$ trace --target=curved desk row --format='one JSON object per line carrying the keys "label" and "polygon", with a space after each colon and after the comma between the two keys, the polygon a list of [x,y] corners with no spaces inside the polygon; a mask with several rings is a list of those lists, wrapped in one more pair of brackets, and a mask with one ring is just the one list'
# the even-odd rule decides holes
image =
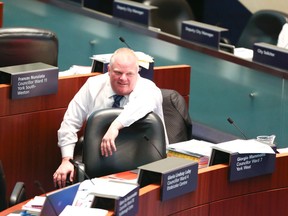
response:
{"label": "curved desk row", "polygon": [[[278,154],[276,157],[276,165],[274,173],[267,175],[260,176],[235,182],[228,182],[228,166],[223,164],[201,169],[199,170],[198,183],[196,191],[186,194],[164,202],[160,202],[160,186],[153,184],[147,186],[140,189],[139,196],[139,207],[138,216],[144,216],[149,215],[154,216],[164,216],[168,215],[181,216],[226,216],[261,215],[265,216],[276,215],[286,215],[288,211],[288,207],[286,203],[288,198],[288,174],[287,170],[288,164],[288,154]],[[22,203],[11,208],[5,211],[1,214],[5,215],[11,212],[21,209]],[[113,215],[112,211],[107,215]]]}
{"label": "curved desk row", "polygon": [[[131,47],[144,52],[154,57],[155,65],[164,65],[187,64],[193,68],[193,75],[190,82],[190,104],[193,104],[189,111],[193,119],[210,126],[235,135],[241,135],[225,121],[229,117],[235,120],[240,127],[244,130],[246,136],[250,138],[254,138],[259,135],[268,135],[275,134],[278,147],[287,147],[288,134],[285,129],[288,128],[288,99],[287,95],[288,89],[288,71],[236,57],[232,54],[214,49],[195,43],[187,41],[175,36],[162,32],[157,29],[149,28],[127,21],[104,15],[100,13],[82,8],[81,5],[77,5],[57,0],[49,0],[48,6],[60,8],[62,13],[69,15],[73,15],[73,24],[67,19],[67,31],[59,33],[61,37],[70,37],[75,31],[84,32],[82,40],[76,40],[79,45],[75,54],[81,50],[82,55],[91,56],[91,48],[94,54],[104,53],[117,47],[125,45],[118,40],[119,35],[123,37]],[[93,42],[89,50],[83,50],[89,42]],[[73,60],[73,52],[69,51],[69,57]],[[77,21],[85,23],[86,25],[77,25]],[[76,26],[77,30],[68,30]],[[77,55],[77,60],[79,63],[79,55]],[[87,28],[89,28],[89,34],[87,34]],[[68,47],[74,47],[74,43]]]}

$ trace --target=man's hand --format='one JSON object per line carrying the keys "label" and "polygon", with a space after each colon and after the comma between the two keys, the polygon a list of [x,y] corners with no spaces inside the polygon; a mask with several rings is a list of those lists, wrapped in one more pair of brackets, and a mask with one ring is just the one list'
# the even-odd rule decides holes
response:
{"label": "man's hand", "polygon": [[114,151],[118,150],[116,149],[115,140],[119,133],[119,130],[123,127],[121,123],[114,121],[113,121],[110,126],[109,128],[102,139],[101,146],[101,152],[102,156],[103,156],[107,157],[112,155]]}
{"label": "man's hand", "polygon": [[69,180],[72,182],[73,182],[74,172],[74,166],[69,161],[70,157],[66,157],[62,159],[62,163],[61,164],[53,175],[54,186],[57,187],[62,188],[66,186],[67,175],[68,176],[70,174]]}

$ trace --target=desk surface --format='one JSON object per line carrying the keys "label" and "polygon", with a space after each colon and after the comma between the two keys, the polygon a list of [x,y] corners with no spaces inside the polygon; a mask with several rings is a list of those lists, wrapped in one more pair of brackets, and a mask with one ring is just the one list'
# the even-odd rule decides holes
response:
{"label": "desk surface", "polygon": [[[139,210],[137,215],[141,216],[152,215],[173,215],[177,216],[181,215],[188,216],[227,216],[260,215],[264,216],[277,215],[286,215],[288,211],[288,207],[286,203],[288,198],[288,172],[286,172],[288,165],[288,154],[277,154],[276,161],[275,170],[272,174],[255,177],[235,182],[229,182],[228,177],[228,166],[223,164],[205,168],[199,169],[198,174],[198,185],[195,191],[175,198],[164,202],[160,202],[160,186],[153,184],[147,186],[140,189],[139,194]],[[10,208],[0,214],[4,215],[19,209],[23,203]],[[108,215],[114,215],[111,211]]]}

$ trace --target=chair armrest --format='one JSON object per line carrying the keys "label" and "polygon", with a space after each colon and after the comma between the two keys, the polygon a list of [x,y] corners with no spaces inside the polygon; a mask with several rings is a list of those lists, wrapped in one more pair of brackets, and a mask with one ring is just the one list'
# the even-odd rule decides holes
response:
{"label": "chair armrest", "polygon": [[213,143],[218,143],[225,142],[237,139],[240,139],[240,137],[224,132],[206,125],[199,122],[197,122],[193,121],[192,124],[193,125],[192,136],[195,139],[202,140]]}
{"label": "chair armrest", "polygon": [[85,167],[84,163],[77,161],[76,160],[77,166],[76,168],[75,166],[75,181],[77,182],[81,182],[85,180],[87,178],[85,178],[86,176],[85,171]]}
{"label": "chair armrest", "polygon": [[22,182],[17,182],[16,185],[15,185],[9,200],[9,205],[10,207],[26,200],[26,195],[25,184]]}

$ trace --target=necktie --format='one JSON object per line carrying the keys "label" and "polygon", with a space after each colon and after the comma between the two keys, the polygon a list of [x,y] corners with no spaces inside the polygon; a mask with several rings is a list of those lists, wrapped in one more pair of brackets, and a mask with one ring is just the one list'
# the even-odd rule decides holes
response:
{"label": "necktie", "polygon": [[116,108],[120,107],[120,103],[121,99],[125,96],[119,95],[113,95],[114,101],[113,105],[111,106],[115,108]]}

